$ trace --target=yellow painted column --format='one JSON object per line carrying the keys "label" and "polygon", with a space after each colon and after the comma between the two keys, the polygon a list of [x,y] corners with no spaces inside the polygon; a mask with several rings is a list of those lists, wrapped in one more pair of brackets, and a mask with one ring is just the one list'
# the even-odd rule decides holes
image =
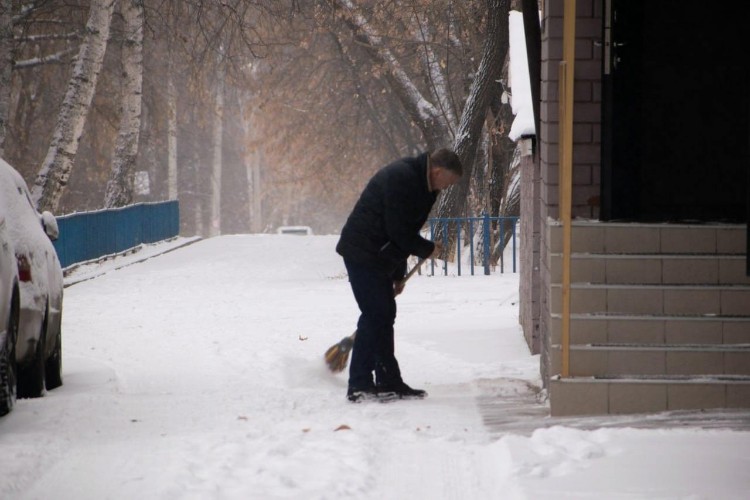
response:
{"label": "yellow painted column", "polygon": [[572,167],[573,145],[573,118],[575,59],[575,40],[576,0],[565,0],[563,23],[563,58],[559,67],[559,158],[559,210],[563,233],[562,238],[563,247],[562,258],[562,333],[562,377],[570,377],[570,291],[571,281],[570,270],[572,239]]}

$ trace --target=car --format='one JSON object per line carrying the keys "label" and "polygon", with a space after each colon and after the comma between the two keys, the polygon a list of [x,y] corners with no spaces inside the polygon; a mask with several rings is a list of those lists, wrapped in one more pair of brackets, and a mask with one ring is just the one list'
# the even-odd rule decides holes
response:
{"label": "car", "polygon": [[292,235],[312,235],[313,233],[311,227],[307,226],[281,226],[277,228],[277,234]]}
{"label": "car", "polygon": [[5,215],[0,212],[0,416],[7,414],[12,410],[16,397],[16,371],[15,354],[13,350],[17,336],[19,317],[19,289],[17,265]]}
{"label": "car", "polygon": [[16,393],[18,398],[40,397],[44,392],[62,386],[62,334],[61,330],[63,303],[63,275],[60,263],[52,241],[58,237],[59,231],[56,219],[49,211],[38,213],[26,184],[21,175],[5,161],[0,158],[0,217],[4,217],[9,243],[15,260],[18,283],[18,323],[16,339],[10,349],[15,355],[8,365],[15,363],[17,384]]}

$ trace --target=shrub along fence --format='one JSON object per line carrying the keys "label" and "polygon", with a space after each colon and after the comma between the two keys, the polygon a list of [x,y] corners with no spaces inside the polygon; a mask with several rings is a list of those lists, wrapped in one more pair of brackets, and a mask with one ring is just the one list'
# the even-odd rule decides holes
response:
{"label": "shrub along fence", "polygon": [[119,208],[77,213],[57,217],[60,234],[54,245],[63,268],[78,263],[121,252],[145,243],[152,243],[174,237],[179,234],[179,204],[177,199],[165,202],[141,203]]}
{"label": "shrub along fence", "polygon": [[[429,227],[429,238],[434,241],[437,234],[446,249],[451,245],[455,245],[455,259],[458,275],[462,275],[462,263],[469,266],[470,275],[475,275],[475,264],[482,267],[485,275],[489,275],[492,267],[499,265],[501,273],[505,272],[504,252],[507,244],[511,244],[511,264],[513,273],[517,272],[516,237],[516,231],[519,218],[515,216],[497,217],[492,217],[485,215],[477,217],[447,218],[432,218],[428,219]],[[431,262],[431,274],[435,275],[436,264],[434,258]],[[443,274],[448,275],[448,261],[443,262]]]}

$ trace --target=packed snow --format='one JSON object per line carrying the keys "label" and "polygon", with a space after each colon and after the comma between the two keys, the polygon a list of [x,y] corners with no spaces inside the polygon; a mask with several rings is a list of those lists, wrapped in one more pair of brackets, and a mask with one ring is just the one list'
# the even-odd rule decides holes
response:
{"label": "packed snow", "polygon": [[37,400],[20,400],[12,413],[0,420],[0,499],[415,499],[544,499],[548,498],[631,499],[746,499],[750,490],[750,432],[729,429],[669,428],[638,429],[623,427],[578,428],[547,417],[528,419],[529,426],[517,433],[493,426],[488,404],[524,394],[542,414],[547,408],[536,400],[539,359],[528,352],[518,324],[518,274],[414,276],[398,299],[397,352],[407,384],[430,391],[427,400],[353,404],[345,400],[346,375],[329,373],[321,357],[326,348],[352,332],[358,315],[340,258],[334,252],[336,236],[239,235],[164,244],[171,251],[122,268],[135,254],[77,270],[88,278],[66,288],[63,328],[64,386]]}
{"label": "packed snow", "polygon": [[509,14],[509,50],[510,54],[509,83],[512,94],[510,101],[513,113],[515,117],[508,135],[510,140],[515,141],[524,136],[535,135],[535,129],[528,60],[524,27],[523,22],[523,13],[512,10]]}

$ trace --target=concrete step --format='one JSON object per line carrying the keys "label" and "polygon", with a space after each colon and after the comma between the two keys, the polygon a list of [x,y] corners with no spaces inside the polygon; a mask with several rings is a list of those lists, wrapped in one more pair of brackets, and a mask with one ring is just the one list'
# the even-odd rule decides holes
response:
{"label": "concrete step", "polygon": [[[570,344],[580,344],[629,343],[654,344],[750,344],[750,316],[688,315],[672,316],[666,315],[604,314],[600,313],[584,314],[571,314]],[[561,344],[561,314],[553,314],[549,325],[551,344]]]}
{"label": "concrete step", "polygon": [[[586,284],[573,283],[570,291],[571,313],[576,314],[586,313],[658,315],[713,316],[729,316],[750,317],[750,285],[717,286],[713,285],[624,285]],[[551,284],[549,300],[551,314],[560,314],[562,309],[562,290],[560,284]]]}
{"label": "concrete step", "polygon": [[[569,368],[571,376],[589,377],[656,376],[750,376],[750,344],[721,345],[713,344],[682,344],[676,345],[664,344],[660,345],[640,344],[606,344],[602,345],[570,345],[570,359]],[[562,373],[562,349],[558,346],[552,346],[551,355],[551,363],[552,373]]]}
{"label": "concrete step", "polygon": [[642,376],[640,377],[573,377],[567,378],[553,377],[550,381],[549,390],[551,416],[557,416],[646,413],[677,410],[694,410],[720,408],[750,408],[750,377],[740,376],[689,377],[683,376]]}
{"label": "concrete step", "polygon": [[[746,273],[746,259],[744,255],[723,255],[637,254],[616,254],[576,253],[571,255],[571,283],[618,284],[683,285],[687,284],[714,285],[750,285],[750,277]],[[562,279],[562,254],[550,254],[551,279],[553,283],[560,283]]]}
{"label": "concrete step", "polygon": [[[579,220],[572,223],[572,252],[577,253],[620,254],[709,254],[742,255],[746,253],[747,244],[746,225],[742,224],[678,224],[658,223],[654,224],[636,223],[603,223],[599,221],[591,221]],[[562,253],[562,229],[559,223],[552,221],[548,224],[549,236],[549,246],[551,253]]]}

